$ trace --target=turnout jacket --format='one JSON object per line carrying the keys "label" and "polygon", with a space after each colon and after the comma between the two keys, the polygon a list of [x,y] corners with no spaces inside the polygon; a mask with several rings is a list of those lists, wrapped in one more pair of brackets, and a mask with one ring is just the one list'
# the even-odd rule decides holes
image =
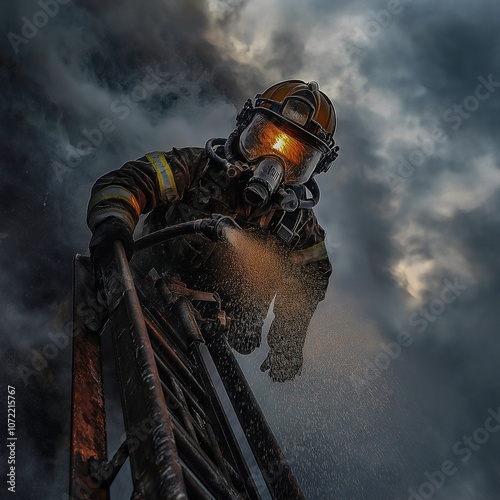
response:
{"label": "turnout jacket", "polygon": [[[332,267],[327,255],[324,230],[320,227],[312,210],[300,209],[293,226],[293,236],[286,243],[276,234],[283,229],[283,218],[289,216],[276,204],[270,203],[262,207],[251,207],[245,203],[242,195],[246,179],[231,179],[209,159],[203,148],[174,149],[168,152],[151,152],[135,161],[128,162],[119,169],[107,173],[94,183],[89,203],[87,221],[91,230],[108,217],[116,217],[126,222],[133,232],[141,214],[149,214],[144,224],[143,233],[188,220],[205,217],[212,213],[232,216],[243,229],[269,241],[288,264],[285,272],[280,273],[279,282],[274,282],[260,308],[259,318],[252,316],[260,328],[270,302],[277,292],[274,308],[275,319],[268,340],[269,346],[278,348],[288,342],[288,349],[302,349],[309,321],[317,305],[324,297]],[[163,244],[160,251],[165,262],[177,262],[176,272],[190,284],[211,279],[217,280],[218,274],[217,268],[227,263],[227,253],[222,260],[214,259],[214,254],[222,252],[220,244],[209,242],[203,237],[194,235],[177,242]],[[230,293],[217,287],[230,311],[237,310]],[[301,298],[297,299],[297,282],[302,289]],[[248,320],[248,302],[243,308]],[[290,302],[301,304],[290,308]],[[177,252],[170,250],[177,247]]]}

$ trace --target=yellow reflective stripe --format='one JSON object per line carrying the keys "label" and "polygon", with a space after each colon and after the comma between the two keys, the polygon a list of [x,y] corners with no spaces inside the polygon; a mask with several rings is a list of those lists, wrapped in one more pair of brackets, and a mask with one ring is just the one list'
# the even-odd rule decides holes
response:
{"label": "yellow reflective stripe", "polygon": [[119,218],[126,222],[133,231],[135,227],[135,222],[129,212],[124,209],[114,208],[109,208],[102,210],[97,210],[90,214],[88,221],[89,228],[93,231],[95,227],[100,222],[106,218],[111,216]]}
{"label": "yellow reflective stripe", "polygon": [[326,252],[326,246],[324,241],[321,241],[315,245],[305,249],[297,251],[298,254],[305,254],[309,252],[313,251],[319,248],[324,248]]}
{"label": "yellow reflective stripe", "polygon": [[324,241],[319,243],[306,249],[300,250],[295,253],[292,257],[292,261],[305,263],[306,262],[312,262],[320,260],[327,258],[327,253],[326,246]]}
{"label": "yellow reflective stripe", "polygon": [[161,198],[165,201],[173,201],[178,197],[178,193],[173,173],[163,152],[153,152],[146,155],[149,160],[155,169],[160,187]]}
{"label": "yellow reflective stripe", "polygon": [[91,199],[89,203],[89,212],[91,212],[95,205],[101,202],[106,200],[119,199],[126,202],[127,204],[131,205],[137,214],[138,216],[140,213],[140,206],[138,201],[132,193],[126,189],[120,186],[108,186],[95,194]]}

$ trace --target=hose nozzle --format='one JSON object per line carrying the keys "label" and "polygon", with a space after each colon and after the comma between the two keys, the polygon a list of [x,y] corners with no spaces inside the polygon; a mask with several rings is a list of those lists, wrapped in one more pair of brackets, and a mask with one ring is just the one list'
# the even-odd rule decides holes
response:
{"label": "hose nozzle", "polygon": [[229,241],[228,234],[229,230],[241,230],[241,228],[232,217],[219,214],[211,214],[210,218],[200,219],[194,222],[195,226],[195,232],[203,235],[214,241],[220,241],[227,242]]}

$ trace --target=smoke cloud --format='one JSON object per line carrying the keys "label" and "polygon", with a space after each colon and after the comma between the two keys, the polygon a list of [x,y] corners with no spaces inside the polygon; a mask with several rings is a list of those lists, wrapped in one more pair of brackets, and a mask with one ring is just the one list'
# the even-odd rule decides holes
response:
{"label": "smoke cloud", "polygon": [[[317,178],[323,194],[316,214],[328,233],[327,246],[335,268],[328,293],[309,330],[302,376],[292,383],[273,384],[258,369],[267,349],[239,358],[308,498],[384,499],[417,497],[443,499],[497,498],[500,434],[491,432],[483,443],[485,419],[500,406],[500,394],[493,354],[499,350],[495,313],[500,293],[498,276],[500,181],[496,127],[499,112],[498,5],[487,0],[430,2],[253,0],[168,2],[23,0],[1,6],[0,107],[1,180],[0,261],[2,360],[2,387],[16,386],[18,442],[18,492],[22,498],[62,498],[67,489],[70,374],[70,304],[72,255],[87,252],[86,205],[92,183],[97,177],[148,151],[202,145],[211,137],[227,137],[243,102],[282,78],[317,80],[336,105],[339,122],[336,139],[342,150],[331,171]],[[452,461],[457,471],[438,478],[445,461]]]}

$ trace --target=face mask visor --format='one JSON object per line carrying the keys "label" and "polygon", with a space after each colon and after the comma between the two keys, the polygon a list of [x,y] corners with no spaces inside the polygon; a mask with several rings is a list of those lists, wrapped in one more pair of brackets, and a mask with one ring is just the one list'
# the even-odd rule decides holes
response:
{"label": "face mask visor", "polygon": [[302,184],[308,181],[322,157],[322,152],[309,144],[299,136],[301,131],[295,130],[273,114],[257,112],[249,124],[242,133],[240,139],[240,150],[247,161],[252,162],[264,157],[277,157],[283,165],[284,173],[284,182],[291,184]]}

